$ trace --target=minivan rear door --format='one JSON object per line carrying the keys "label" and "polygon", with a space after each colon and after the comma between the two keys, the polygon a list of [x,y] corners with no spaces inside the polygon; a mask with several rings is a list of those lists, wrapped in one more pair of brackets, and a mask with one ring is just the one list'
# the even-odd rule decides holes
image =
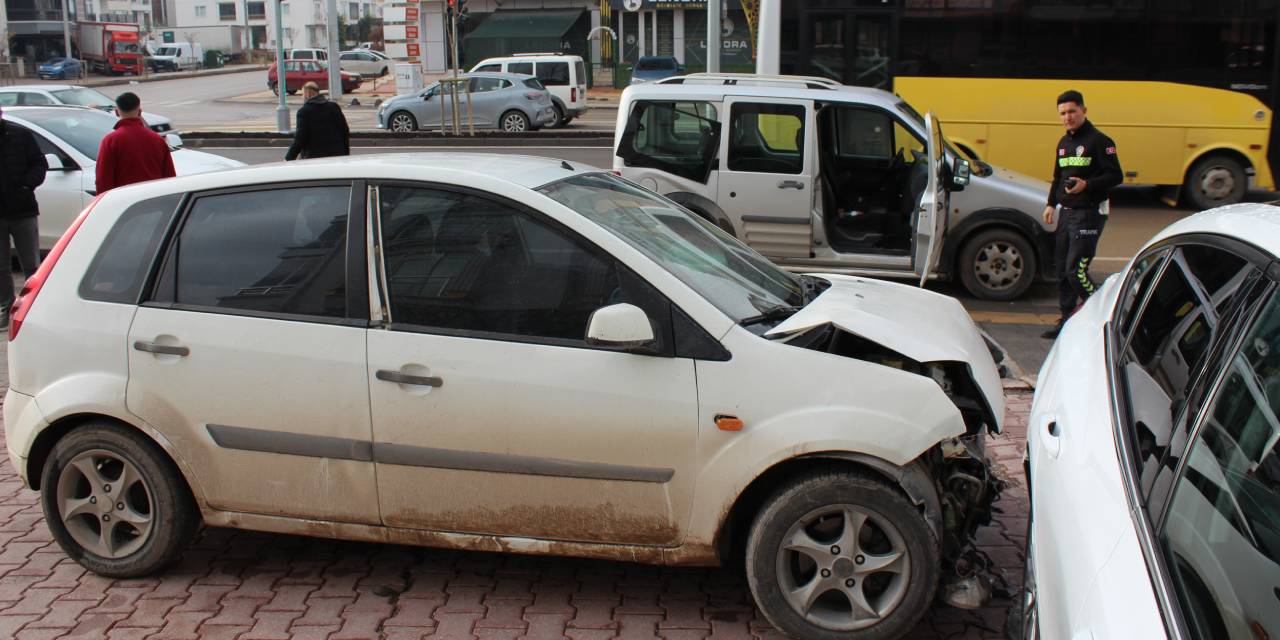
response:
{"label": "minivan rear door", "polygon": [[949,206],[949,195],[944,185],[945,158],[942,154],[941,135],[939,123],[932,113],[926,113],[925,124],[927,131],[928,183],[921,197],[917,212],[915,249],[916,253],[914,263],[921,278],[919,285],[923,286],[935,269],[940,258],[943,238],[946,228],[947,210]]}
{"label": "minivan rear door", "polygon": [[721,136],[717,203],[738,226],[737,235],[762,254],[773,258],[811,257],[811,228],[814,178],[816,159],[812,152],[814,123],[813,102],[806,100],[726,96],[722,121],[727,124],[727,132]]}

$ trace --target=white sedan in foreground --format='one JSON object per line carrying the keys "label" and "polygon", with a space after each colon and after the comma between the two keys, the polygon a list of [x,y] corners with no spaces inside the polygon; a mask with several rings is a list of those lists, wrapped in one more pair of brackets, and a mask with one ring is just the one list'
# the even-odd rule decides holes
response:
{"label": "white sedan in foreground", "polygon": [[1066,325],[1042,369],[1028,427],[1028,475],[1032,505],[1022,623],[1025,638],[1148,638],[1257,639],[1280,637],[1280,267],[1280,208],[1257,203],[1218,208],[1183,219],[1156,235],[1122,273],[1111,278]]}
{"label": "white sedan in foreground", "polygon": [[[98,151],[102,138],[111,131],[118,119],[102,111],[85,107],[11,107],[4,110],[3,117],[8,126],[17,126],[32,132],[50,167],[44,182],[36,191],[39,207],[40,246],[44,250],[50,249],[95,193],[95,171]],[[171,145],[176,173],[180,176],[227,168],[243,166],[241,162],[211,154],[183,149],[179,138],[171,133],[167,138]]]}

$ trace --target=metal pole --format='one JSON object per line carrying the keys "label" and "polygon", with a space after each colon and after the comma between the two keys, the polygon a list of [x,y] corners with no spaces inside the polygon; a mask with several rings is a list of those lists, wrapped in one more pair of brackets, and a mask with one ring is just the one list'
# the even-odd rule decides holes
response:
{"label": "metal pole", "polygon": [[706,27],[707,45],[706,72],[711,73],[720,73],[720,61],[722,48],[721,31],[722,16],[721,11],[721,0],[707,0],[707,23]]}
{"label": "metal pole", "polygon": [[337,0],[327,0],[326,7],[327,15],[328,49],[329,62],[328,68],[329,99],[339,99],[343,96],[341,79],[337,5]]}
{"label": "metal pole", "polygon": [[780,38],[781,8],[782,0],[760,0],[758,23],[756,31],[757,41],[757,54],[756,73],[763,74],[776,75],[780,73]]}
{"label": "metal pole", "polygon": [[70,17],[67,0],[62,0],[62,4],[64,45],[64,56],[68,58],[73,58],[71,43],[70,32]]}
{"label": "metal pole", "polygon": [[252,45],[250,31],[251,29],[249,21],[249,0],[244,0],[244,24],[243,45],[244,63],[251,63],[250,52]]}
{"label": "metal pole", "polygon": [[284,49],[284,31],[282,15],[282,0],[276,0],[275,7],[276,55],[277,83],[279,102],[276,110],[278,131],[282,133],[290,132],[290,125],[289,110],[286,100],[287,75],[285,70]]}

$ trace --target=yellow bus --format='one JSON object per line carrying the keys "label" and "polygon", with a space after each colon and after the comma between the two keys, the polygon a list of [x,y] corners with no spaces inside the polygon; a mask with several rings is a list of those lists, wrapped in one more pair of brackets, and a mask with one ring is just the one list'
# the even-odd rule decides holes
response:
{"label": "yellow bus", "polygon": [[1054,99],[1067,88],[1083,92],[1091,120],[1116,141],[1128,184],[1163,186],[1162,196],[1203,209],[1244,199],[1248,189],[1274,190],[1280,179],[1280,125],[1273,116],[1280,104],[1280,11],[1273,0],[1171,3],[1158,0],[1095,0],[1087,3],[1062,0],[1029,0],[1021,2],[900,0],[784,0],[777,33],[760,36],[778,38],[781,73],[828,77],[845,83],[893,90],[919,110],[937,113],[948,138],[987,162],[1044,179],[1050,177],[1054,145],[1062,133]]}

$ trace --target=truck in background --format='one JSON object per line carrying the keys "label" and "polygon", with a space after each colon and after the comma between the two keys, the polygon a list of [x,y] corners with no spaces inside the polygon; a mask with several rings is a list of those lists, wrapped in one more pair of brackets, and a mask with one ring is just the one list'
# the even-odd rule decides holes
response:
{"label": "truck in background", "polygon": [[[244,25],[208,25],[204,26],[177,26],[154,29],[148,45],[152,53],[158,53],[161,48],[186,45],[199,48],[203,51],[216,50],[222,52],[225,57],[240,59],[245,53]],[[199,62],[203,62],[203,53],[197,53]]]}
{"label": "truck in background", "polygon": [[88,64],[91,70],[109,75],[124,74],[142,75],[144,57],[142,51],[139,28],[138,24],[97,22],[78,22],[78,39],[81,56]]}

